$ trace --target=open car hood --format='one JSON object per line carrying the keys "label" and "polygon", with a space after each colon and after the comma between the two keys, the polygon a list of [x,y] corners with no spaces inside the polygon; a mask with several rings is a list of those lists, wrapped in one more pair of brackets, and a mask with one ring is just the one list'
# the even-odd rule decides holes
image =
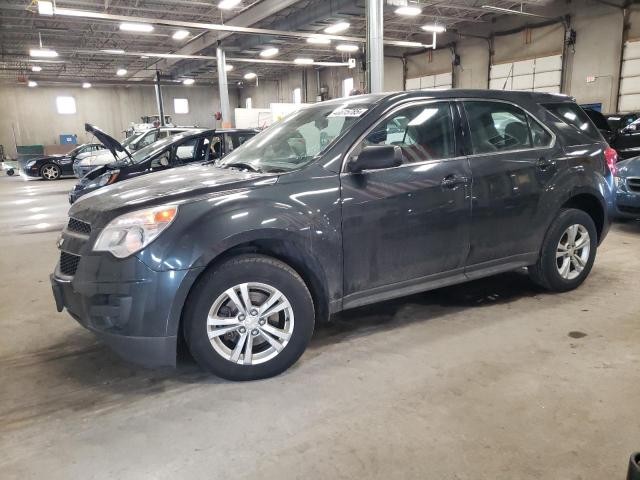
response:
{"label": "open car hood", "polygon": [[133,161],[132,157],[130,153],[122,144],[112,137],[101,130],[97,127],[87,123],[85,123],[85,131],[94,135],[112,154],[117,161],[119,158],[116,152],[123,152]]}

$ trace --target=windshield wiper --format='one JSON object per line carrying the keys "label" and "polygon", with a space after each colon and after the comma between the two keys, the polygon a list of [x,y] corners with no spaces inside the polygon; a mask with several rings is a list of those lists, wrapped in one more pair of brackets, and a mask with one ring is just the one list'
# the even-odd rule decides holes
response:
{"label": "windshield wiper", "polygon": [[257,167],[250,164],[249,163],[237,162],[238,163],[233,163],[224,165],[225,168],[236,168],[242,170],[247,170],[252,171],[258,173],[263,173],[262,170]]}

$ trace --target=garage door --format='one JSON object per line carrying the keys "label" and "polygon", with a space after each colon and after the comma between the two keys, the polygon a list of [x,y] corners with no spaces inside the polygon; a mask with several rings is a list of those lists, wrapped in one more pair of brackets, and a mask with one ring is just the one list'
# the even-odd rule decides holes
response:
{"label": "garage door", "polygon": [[561,89],[562,69],[562,55],[553,55],[549,56],[543,56],[526,60],[496,64],[491,65],[490,74],[490,81],[489,88],[500,90],[514,90],[533,91],[555,93],[560,93]]}
{"label": "garage door", "polygon": [[430,75],[414,78],[408,78],[406,81],[406,90],[442,89],[452,89],[452,72],[447,72],[445,73]]}
{"label": "garage door", "polygon": [[640,41],[630,41],[625,43],[623,54],[619,97],[619,103],[618,110],[621,112],[630,112],[640,110]]}

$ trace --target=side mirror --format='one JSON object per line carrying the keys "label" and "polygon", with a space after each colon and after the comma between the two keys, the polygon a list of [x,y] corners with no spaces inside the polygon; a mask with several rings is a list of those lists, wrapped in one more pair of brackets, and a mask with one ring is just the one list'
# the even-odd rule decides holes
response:
{"label": "side mirror", "polygon": [[356,174],[365,170],[371,170],[389,168],[398,166],[402,164],[403,156],[400,146],[386,145],[374,145],[364,147],[357,157],[352,157],[348,164],[348,170]]}

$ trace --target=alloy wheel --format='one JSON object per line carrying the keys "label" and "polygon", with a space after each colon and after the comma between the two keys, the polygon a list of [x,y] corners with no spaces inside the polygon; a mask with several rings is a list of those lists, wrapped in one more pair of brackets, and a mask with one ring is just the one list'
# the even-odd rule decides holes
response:
{"label": "alloy wheel", "polygon": [[212,347],[220,356],[233,363],[244,365],[254,365],[266,362],[272,359],[282,351],[290,340],[294,327],[294,314],[290,302],[281,291],[267,284],[250,282],[236,285],[226,290],[217,297],[209,311],[207,321],[207,334]]}
{"label": "alloy wheel", "polygon": [[583,225],[575,224],[568,227],[562,235],[557,247],[556,254],[556,264],[558,272],[563,279],[572,280],[576,278],[581,274],[588,262],[591,248],[590,237],[586,228]]}
{"label": "alloy wheel", "polygon": [[51,165],[48,165],[42,168],[42,175],[48,180],[52,180],[56,179],[59,175],[59,171],[58,170],[55,166]]}

